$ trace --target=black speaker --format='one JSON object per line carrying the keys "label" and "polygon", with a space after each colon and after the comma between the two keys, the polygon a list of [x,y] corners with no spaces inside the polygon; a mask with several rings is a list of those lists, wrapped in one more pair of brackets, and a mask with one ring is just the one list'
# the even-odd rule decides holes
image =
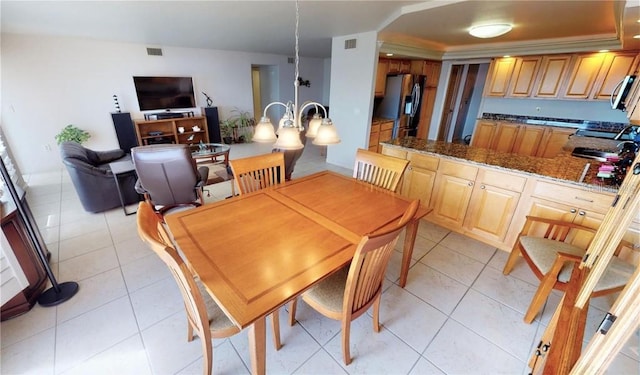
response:
{"label": "black speaker", "polygon": [[122,112],[124,113],[113,113],[111,114],[119,145],[121,149],[128,153],[130,153],[131,148],[138,146],[137,138],[133,122],[131,118],[130,113]]}
{"label": "black speaker", "polygon": [[204,107],[203,110],[204,115],[206,118],[208,130],[209,140],[210,143],[222,143],[221,135],[220,131],[218,110],[217,107]]}

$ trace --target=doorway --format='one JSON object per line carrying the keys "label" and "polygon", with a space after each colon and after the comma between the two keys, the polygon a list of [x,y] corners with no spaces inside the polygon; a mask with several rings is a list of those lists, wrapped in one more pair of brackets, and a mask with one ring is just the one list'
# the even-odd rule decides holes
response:
{"label": "doorway", "polygon": [[452,64],[450,77],[444,102],[444,108],[437,137],[437,140],[456,143],[469,143],[473,131],[480,106],[484,84],[489,66],[488,62],[479,64]]}

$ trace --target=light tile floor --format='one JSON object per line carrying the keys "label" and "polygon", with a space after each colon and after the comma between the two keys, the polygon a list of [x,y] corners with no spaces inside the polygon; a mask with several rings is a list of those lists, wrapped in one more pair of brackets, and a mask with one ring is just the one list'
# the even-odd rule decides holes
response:
{"label": "light tile floor", "polygon": [[[351,331],[352,365],[344,366],[341,357],[339,322],[324,318],[300,302],[297,317],[299,324],[289,328],[281,308],[283,349],[276,352],[268,340],[267,373],[275,374],[527,374],[527,361],[560,299],[560,294],[553,293],[543,312],[530,326],[521,321],[538,281],[522,261],[507,278],[501,272],[507,253],[422,221],[406,288],[397,286],[401,256],[397,250],[390,264],[382,300],[380,333],[373,332],[369,315],[356,320]],[[177,287],[163,264],[137,237],[135,215],[125,216],[120,208],[97,214],[83,212],[65,169],[57,171],[26,176],[29,185],[28,200],[53,258],[51,263],[59,282],[75,280],[81,285],[78,294],[60,306],[47,308],[37,305],[28,313],[1,323],[1,374],[200,374],[202,370],[201,346],[197,340],[187,343],[185,312]],[[247,334],[243,332],[233,338],[214,341],[214,372],[218,374],[238,374],[250,372]],[[637,331],[608,369],[610,374],[640,374]],[[294,178],[329,168],[348,175],[351,171],[327,165],[318,147],[308,145],[294,172]],[[589,339],[614,297],[603,297],[592,300],[585,338]],[[232,145],[231,158],[271,151],[269,145]],[[222,199],[231,193],[227,182],[208,186],[212,200]]]}

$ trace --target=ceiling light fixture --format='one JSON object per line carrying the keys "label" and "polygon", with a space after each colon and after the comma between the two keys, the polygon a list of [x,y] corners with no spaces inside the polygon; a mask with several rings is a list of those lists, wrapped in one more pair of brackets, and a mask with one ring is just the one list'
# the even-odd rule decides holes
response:
{"label": "ceiling light fixture", "polygon": [[[298,104],[299,89],[299,5],[297,0],[296,1],[295,38],[295,67],[294,90],[294,101],[285,103],[276,101],[269,104],[265,107],[263,115],[260,121],[257,125],[252,139],[257,142],[271,142],[276,141],[273,147],[277,149],[288,150],[296,150],[304,148],[300,138],[300,132],[304,130],[302,122],[303,113],[306,108],[313,106],[317,109],[313,119],[309,121],[309,130],[306,134],[306,137],[313,138],[313,144],[318,145],[327,145],[341,143],[336,129],[328,115],[326,108],[320,103],[311,101],[305,102],[300,108]],[[267,110],[273,105],[280,105],[285,107],[285,114],[279,122],[277,133],[267,115]],[[318,107],[322,109],[324,113],[324,119],[318,113]]]}
{"label": "ceiling light fixture", "polygon": [[512,30],[512,25],[508,24],[489,24],[485,25],[474,26],[469,30],[469,34],[475,37],[482,38],[491,38],[499,36],[507,33]]}

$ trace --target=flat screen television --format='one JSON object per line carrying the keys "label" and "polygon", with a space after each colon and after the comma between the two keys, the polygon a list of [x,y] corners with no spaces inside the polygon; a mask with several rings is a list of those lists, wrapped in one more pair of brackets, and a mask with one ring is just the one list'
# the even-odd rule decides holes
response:
{"label": "flat screen television", "polygon": [[134,76],[133,78],[139,105],[141,111],[154,110],[163,110],[187,108],[191,108],[195,107],[195,98],[192,79],[191,77],[152,77]]}

